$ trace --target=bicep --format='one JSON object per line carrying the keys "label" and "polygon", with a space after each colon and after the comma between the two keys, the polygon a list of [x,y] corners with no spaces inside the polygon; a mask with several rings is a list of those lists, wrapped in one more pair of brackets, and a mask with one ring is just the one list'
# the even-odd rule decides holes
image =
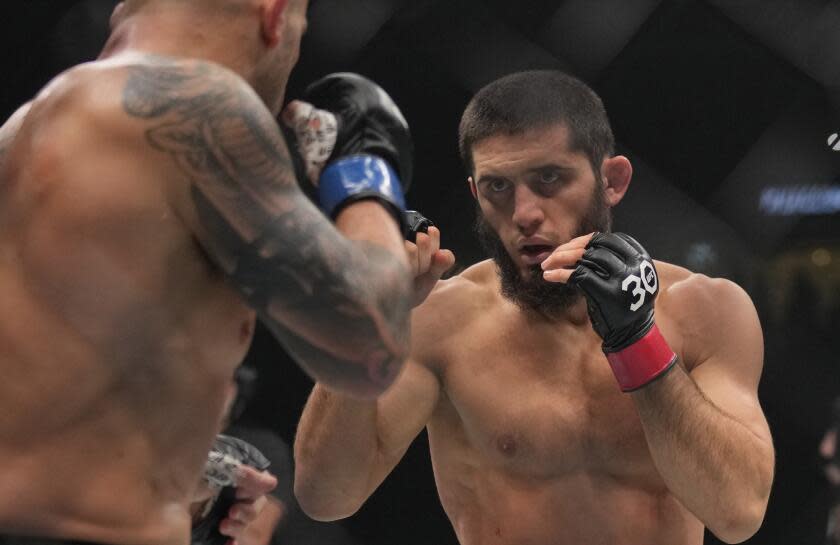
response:
{"label": "bicep", "polygon": [[701,303],[695,307],[701,312],[705,309],[714,309],[697,319],[700,324],[698,334],[691,336],[691,344],[695,345],[691,352],[697,354],[696,361],[692,362],[691,376],[705,396],[721,410],[741,422],[762,439],[770,440],[770,432],[758,398],[758,387],[763,366],[764,348],[762,331],[755,308],[747,294],[735,285],[727,282],[720,286],[709,307]]}

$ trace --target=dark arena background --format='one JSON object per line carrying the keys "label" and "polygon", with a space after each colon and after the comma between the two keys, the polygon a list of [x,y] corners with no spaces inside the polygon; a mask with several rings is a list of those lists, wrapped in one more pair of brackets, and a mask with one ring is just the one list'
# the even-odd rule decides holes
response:
{"label": "dark arena background", "polygon": [[[831,402],[840,392],[840,149],[832,150],[833,135],[840,132],[840,0],[313,0],[301,58],[287,95],[291,99],[309,82],[332,71],[355,71],[373,78],[392,94],[412,126],[416,148],[416,175],[408,202],[440,225],[445,246],[455,250],[460,268],[483,258],[471,229],[474,206],[457,153],[457,124],[469,97],[483,85],[504,74],[528,68],[559,68],[583,78],[603,97],[622,153],[630,157],[636,172],[628,197],[616,210],[616,229],[635,235],[656,258],[736,281],[750,293],[761,315],[767,351],[760,397],[771,425],[777,450],[777,475],[764,527],[748,543],[759,545],[822,545],[832,492],[824,477],[818,446],[830,419]],[[64,68],[95,57],[107,34],[107,23],[114,0],[2,2],[2,112],[4,119]],[[295,509],[275,537],[275,544],[354,543],[360,545],[456,545],[456,540],[437,498],[425,435],[421,435],[389,478],[356,516],[337,524],[315,524]],[[243,419],[273,429],[291,445],[300,411],[312,385],[263,329],[259,330],[247,362],[259,372],[256,394]]]}

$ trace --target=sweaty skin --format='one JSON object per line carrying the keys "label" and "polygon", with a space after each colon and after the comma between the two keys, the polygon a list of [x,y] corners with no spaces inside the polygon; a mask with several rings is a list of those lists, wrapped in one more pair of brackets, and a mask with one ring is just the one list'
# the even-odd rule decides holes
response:
{"label": "sweaty skin", "polygon": [[[0,532],[125,545],[185,545],[189,541],[190,512],[210,446],[218,430],[233,374],[251,342],[256,312],[312,375],[360,396],[378,393],[395,378],[407,350],[409,285],[403,241],[397,225],[384,208],[368,200],[347,207],[332,224],[301,192],[270,105],[282,103],[284,81],[274,63],[293,63],[298,51],[294,42],[272,62],[259,44],[256,2],[220,28],[198,2],[140,2],[134,15],[123,13],[102,60],[73,68],[54,80],[0,130],[0,372]],[[298,41],[305,23],[306,1],[266,2],[286,9],[281,41]],[[223,66],[237,66],[257,81],[248,81]],[[218,62],[198,60],[205,51],[216,55]],[[248,56],[230,43],[250,46]],[[246,64],[257,58],[253,74]]]}
{"label": "sweaty skin", "polygon": [[[600,348],[601,341],[589,324],[585,306],[579,304],[564,323],[551,323],[523,313],[500,295],[493,262],[482,262],[449,281],[441,281],[425,303],[414,313],[414,353],[403,375],[373,413],[384,447],[374,454],[363,487],[371,493],[399,459],[423,424],[427,427],[436,483],[441,501],[462,545],[497,543],[513,545],[569,545],[611,543],[647,545],[703,544],[703,524],[672,496],[653,463],[633,400],[619,389]],[[683,311],[679,291],[714,288],[715,281],[658,261],[661,289],[656,308],[658,326],[682,359],[686,342],[677,317]],[[339,396],[317,385],[310,401],[312,408],[347,407]],[[350,515],[358,506],[343,507],[339,502],[319,513],[318,505],[311,506],[310,514],[327,518]],[[302,443],[306,436],[298,436],[298,463],[317,456]],[[344,441],[358,433],[344,422]],[[308,494],[303,483],[297,485],[303,507]],[[304,463],[297,476],[314,480]],[[343,485],[322,475],[323,487]],[[352,447],[344,446],[342,456],[352,456]],[[325,469],[313,462],[311,472]]]}
{"label": "sweaty skin", "polygon": [[[375,403],[356,402],[317,384],[304,411],[295,441],[296,490],[301,506],[313,517],[326,520],[351,516],[388,475],[421,429],[427,428],[437,489],[461,545],[592,545],[610,543],[645,545],[702,545],[704,524],[728,542],[739,542],[756,531],[766,506],[773,465],[772,441],[756,395],[763,355],[761,330],[752,304],[746,294],[732,282],[709,278],[657,260],[660,290],[655,309],[656,324],[682,362],[664,377],[634,394],[622,394],[591,326],[583,299],[553,318],[518,306],[502,296],[494,262],[485,261],[438,285],[412,315],[412,351],[408,365],[393,388]],[[570,152],[563,127],[489,138],[475,146],[477,195],[486,219],[519,265],[530,257],[517,255],[517,239],[533,237],[558,248],[551,258],[568,267],[580,259],[587,237],[569,242],[595,182],[583,154]],[[622,198],[629,176],[627,160],[614,158],[604,161],[605,200],[612,207]],[[530,190],[529,173],[551,164],[564,166],[561,176],[539,174],[540,193]],[[437,235],[418,240],[418,254],[437,256]],[[498,190],[487,199],[485,182]]]}
{"label": "sweaty skin", "polygon": [[[5,378],[0,387],[0,531],[7,533],[47,532],[56,536],[81,536],[121,543],[177,542],[191,523],[182,505],[188,502],[211,441],[216,432],[233,371],[250,344],[255,316],[225,279],[211,267],[172,206],[174,185],[167,188],[165,170],[151,148],[132,160],[124,151],[121,139],[142,138],[142,126],[126,126],[126,119],[92,110],[91,93],[121,97],[126,70],[114,67],[87,67],[61,76],[37,97],[19,127],[7,126],[2,129],[13,133],[4,149],[0,190],[0,292],[5,310],[0,315],[0,363]],[[104,132],[96,123],[111,124]]]}
{"label": "sweaty skin", "polygon": [[[441,326],[459,331],[439,340],[427,367],[440,381],[442,393],[427,426],[440,498],[461,543],[558,544],[600,543],[701,545],[704,525],[672,496],[653,464],[636,410],[630,397],[620,392],[600,350],[600,340],[590,327],[583,305],[579,305],[564,324],[538,323],[498,296],[498,283],[492,263],[484,262],[439,287],[423,310],[444,318]],[[674,317],[681,304],[670,296],[679,282],[707,282],[680,268],[657,262],[662,287],[657,306],[657,322],[673,347],[684,343]],[[448,319],[453,297],[465,309],[457,314],[459,325]]]}

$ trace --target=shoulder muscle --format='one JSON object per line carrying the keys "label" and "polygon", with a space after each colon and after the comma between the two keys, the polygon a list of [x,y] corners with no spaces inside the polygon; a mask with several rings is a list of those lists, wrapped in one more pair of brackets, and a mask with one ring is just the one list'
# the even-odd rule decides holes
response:
{"label": "shoulder muscle", "polygon": [[412,358],[419,363],[427,364],[445,358],[444,352],[451,340],[459,338],[471,325],[476,318],[486,313],[495,300],[493,290],[484,282],[470,274],[469,270],[457,276],[439,282],[424,303],[415,309],[412,314]]}
{"label": "shoulder muscle", "polygon": [[757,313],[751,299],[741,287],[729,280],[712,278],[698,274],[692,274],[668,286],[667,292],[667,308],[683,339],[686,362],[690,369],[711,359],[720,357],[742,367],[744,372],[757,378],[761,370],[763,358],[763,338]]}

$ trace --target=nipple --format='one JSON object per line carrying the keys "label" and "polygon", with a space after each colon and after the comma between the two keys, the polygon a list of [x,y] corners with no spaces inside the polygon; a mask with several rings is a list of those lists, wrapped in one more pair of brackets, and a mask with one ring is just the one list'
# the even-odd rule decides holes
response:
{"label": "nipple", "polygon": [[517,450],[517,442],[513,435],[509,434],[502,434],[497,440],[497,447],[500,452],[507,457],[512,457],[516,454]]}

